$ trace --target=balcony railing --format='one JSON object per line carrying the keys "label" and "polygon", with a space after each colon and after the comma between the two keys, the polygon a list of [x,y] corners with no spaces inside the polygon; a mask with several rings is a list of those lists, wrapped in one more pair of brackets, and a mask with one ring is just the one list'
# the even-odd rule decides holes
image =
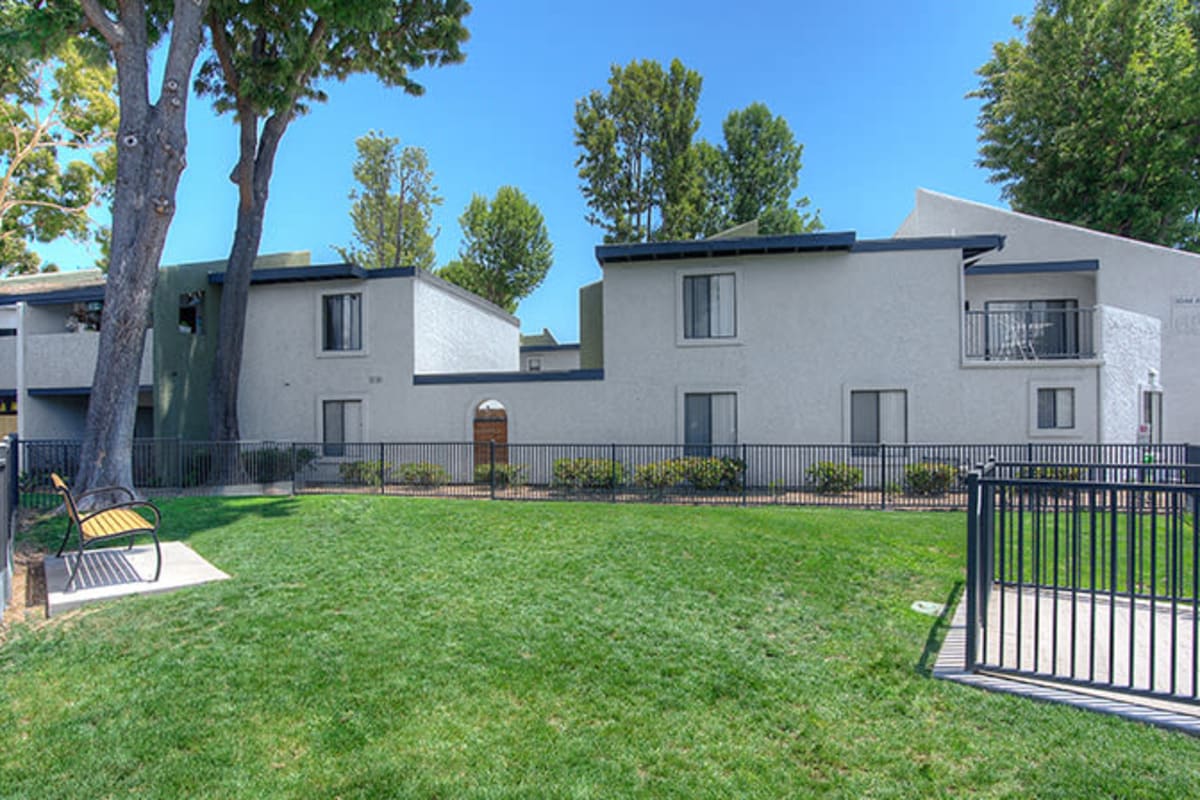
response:
{"label": "balcony railing", "polygon": [[984,311],[966,311],[964,320],[965,337],[965,358],[975,360],[993,360],[1000,361],[1054,359],[1087,359],[1096,357],[1093,308]]}

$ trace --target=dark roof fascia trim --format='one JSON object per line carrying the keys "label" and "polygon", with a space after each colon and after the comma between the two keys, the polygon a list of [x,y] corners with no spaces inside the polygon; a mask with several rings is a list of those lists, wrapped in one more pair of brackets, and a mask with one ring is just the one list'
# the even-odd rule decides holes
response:
{"label": "dark roof fascia trim", "polygon": [[535,383],[604,380],[604,369],[582,369],[578,370],[527,373],[521,372],[467,373],[429,374],[413,376],[413,384],[417,386],[424,385],[474,384],[495,383]]}
{"label": "dark roof fascia trim", "polygon": [[882,252],[950,249],[961,249],[965,258],[975,258],[987,251],[1003,249],[1005,241],[1004,235],[987,234],[989,235],[921,237],[906,237],[886,239],[864,240],[856,242],[852,248],[852,252]]}
{"label": "dark roof fascia trim", "polygon": [[[33,388],[28,390],[28,394],[32,397],[51,397],[74,396],[90,396],[92,387],[87,386],[83,387],[65,387]],[[153,390],[153,385],[139,385],[138,392],[148,392]]]}
{"label": "dark roof fascia trim", "polygon": [[578,342],[571,344],[543,345],[522,345],[520,348],[521,352],[548,352],[570,350],[579,350],[581,346]]}
{"label": "dark roof fascia trim", "polygon": [[416,273],[416,267],[393,267],[391,268],[382,268],[363,270],[366,279],[373,279],[399,277],[413,277]]}
{"label": "dark roof fascia trim", "polygon": [[1011,274],[1078,272],[1098,271],[1100,267],[1098,259],[1083,259],[1078,260],[1014,263],[996,263],[976,264],[969,267],[965,272],[969,275],[988,275]]}
{"label": "dark roof fascia trim", "polygon": [[30,305],[49,305],[80,302],[103,301],[105,294],[105,287],[101,285],[88,287],[67,289],[16,295],[0,295],[0,305],[11,305],[23,301]]}
{"label": "dark roof fascia trim", "polygon": [[609,245],[600,245],[595,248],[595,257],[600,264],[710,257],[844,250],[851,250],[856,240],[855,231],[845,231],[774,236],[744,237],[740,238]]}
{"label": "dark roof fascia trim", "polygon": [[[349,263],[313,266],[273,268],[253,270],[251,280],[251,285],[299,282],[352,279],[359,280],[396,277],[411,277],[416,273],[413,267],[404,267],[369,270]],[[208,273],[208,283],[221,286],[225,281],[225,273],[221,271]]]}

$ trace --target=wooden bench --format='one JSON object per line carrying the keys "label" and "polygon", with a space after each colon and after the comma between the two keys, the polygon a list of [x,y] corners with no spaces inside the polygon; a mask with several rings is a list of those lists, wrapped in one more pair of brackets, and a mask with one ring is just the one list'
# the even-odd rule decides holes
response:
{"label": "wooden bench", "polygon": [[[109,487],[97,489],[74,496],[65,482],[59,475],[52,473],[51,478],[55,489],[63,498],[68,514],[68,522],[64,537],[56,555],[61,557],[74,527],[78,532],[79,538],[78,555],[64,590],[69,590],[81,567],[85,548],[128,536],[130,549],[137,534],[149,534],[153,539],[157,557],[156,569],[153,581],[157,581],[161,573],[162,559],[160,543],[157,534],[161,516],[159,510],[151,502],[137,501],[132,490],[124,487]],[[78,503],[93,495],[121,493],[129,497],[129,501],[80,513]],[[141,510],[148,511],[153,519],[147,517]]]}

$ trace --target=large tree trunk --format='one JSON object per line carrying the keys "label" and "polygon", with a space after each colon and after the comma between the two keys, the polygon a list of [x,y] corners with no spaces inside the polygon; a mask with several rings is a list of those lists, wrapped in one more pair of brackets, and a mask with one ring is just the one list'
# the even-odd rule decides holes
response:
{"label": "large tree trunk", "polygon": [[96,0],[82,0],[89,23],[107,39],[116,59],[119,94],[118,156],[110,262],[101,327],[98,356],[89,403],[76,488],[81,491],[114,485],[133,486],[132,443],[141,362],[161,253],[174,212],[177,185],[186,161],[186,108],[191,71],[201,43],[201,22],[208,0],[176,0],[162,90],[156,103],[149,103],[146,12],[142,0],[121,0],[115,21]]}
{"label": "large tree trunk", "polygon": [[249,290],[254,262],[258,254],[273,165],[279,142],[290,120],[288,116],[274,115],[268,119],[258,137],[258,118],[247,108],[240,112],[241,138],[239,163],[231,177],[240,188],[236,230],[225,273],[220,307],[218,344],[209,391],[209,416],[210,436],[217,441],[237,441],[240,437],[237,407]]}

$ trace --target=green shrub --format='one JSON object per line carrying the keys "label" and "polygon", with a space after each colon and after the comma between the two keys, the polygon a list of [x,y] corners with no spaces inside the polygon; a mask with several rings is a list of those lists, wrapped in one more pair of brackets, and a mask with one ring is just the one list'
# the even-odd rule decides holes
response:
{"label": "green shrub", "polygon": [[[511,486],[520,486],[526,482],[525,472],[527,465],[521,464],[499,464],[495,464],[495,488],[502,489]],[[491,468],[489,464],[481,464],[476,467],[474,475],[476,483],[491,484],[492,480]]]}
{"label": "green shrub", "polygon": [[863,473],[861,469],[845,463],[826,461],[821,461],[808,468],[806,475],[809,486],[820,494],[835,494],[848,492],[860,485],[863,479]]}
{"label": "green shrub", "polygon": [[338,465],[339,476],[344,483],[354,485],[378,487],[382,486],[394,466],[390,462],[370,461],[355,461],[342,463]]}
{"label": "green shrub", "polygon": [[940,496],[954,488],[958,484],[959,476],[957,468],[949,464],[934,462],[922,462],[916,464],[906,465],[904,473],[904,490],[908,495],[917,496]]}
{"label": "green shrub", "polygon": [[242,469],[250,482],[263,483],[290,480],[293,476],[293,452],[295,457],[295,471],[301,471],[317,458],[317,452],[309,448],[299,448],[293,451],[290,447],[265,447],[254,450],[242,452],[239,457]]}
{"label": "green shrub", "polygon": [[400,465],[397,471],[403,484],[421,487],[438,487],[447,484],[451,478],[448,472],[442,465],[427,462],[413,462]]}
{"label": "green shrub", "polygon": [[660,491],[682,484],[699,491],[736,490],[741,488],[746,463],[733,457],[697,456],[686,456],[681,458],[649,463],[639,466],[634,472],[634,482],[637,486]]}
{"label": "green shrub", "polygon": [[1021,477],[1040,480],[1057,481],[1079,481],[1083,479],[1083,469],[1079,467],[1055,466],[1042,466],[1031,468],[1023,468]]}
{"label": "green shrub", "polygon": [[672,487],[681,482],[683,478],[678,462],[674,460],[667,460],[639,465],[634,471],[634,483],[639,487],[659,491]]}
{"label": "green shrub", "polygon": [[[1057,466],[1039,466],[1037,467],[1025,467],[1018,471],[1018,477],[1025,479],[1066,482],[1076,482],[1084,479],[1084,470],[1079,467]],[[1057,486],[1045,488],[1030,487],[1030,493],[1038,493],[1045,497],[1059,497],[1066,496],[1071,490],[1066,487]]]}
{"label": "green shrub", "polygon": [[552,486],[573,491],[586,490],[612,490],[626,482],[627,474],[625,467],[619,462],[609,459],[580,457],[582,458],[565,458],[554,460],[552,468]]}
{"label": "green shrub", "polygon": [[212,476],[213,457],[211,452],[208,448],[196,449],[188,448],[180,459],[182,470],[181,482],[184,488],[202,486],[208,484]]}
{"label": "green shrub", "polygon": [[678,459],[682,479],[696,489],[702,491],[725,490],[736,490],[741,488],[743,475],[745,470],[745,462],[731,457],[707,457],[692,456]]}

